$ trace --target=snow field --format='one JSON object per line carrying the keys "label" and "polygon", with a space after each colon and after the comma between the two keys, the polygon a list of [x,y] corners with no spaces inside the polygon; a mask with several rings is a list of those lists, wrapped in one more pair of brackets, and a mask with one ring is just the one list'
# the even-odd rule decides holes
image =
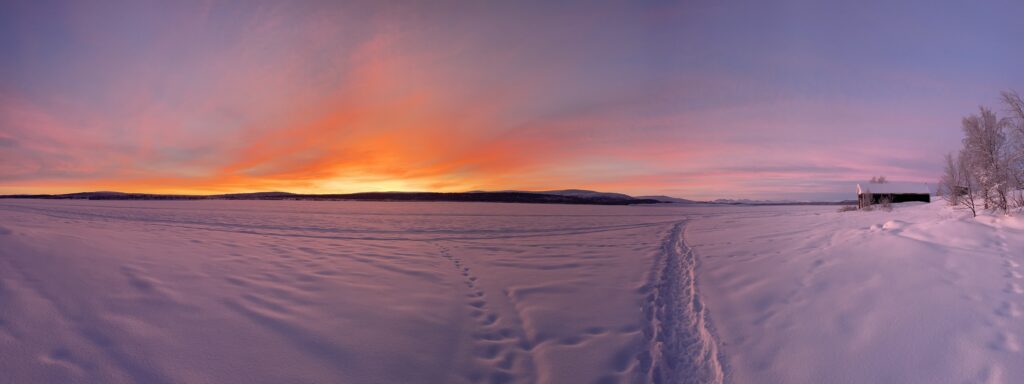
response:
{"label": "snow field", "polygon": [[[650,365],[641,366],[640,356],[652,350],[650,335],[670,333],[645,316],[656,261],[680,257],[681,214],[669,210],[640,207],[556,206],[508,204],[209,201],[69,201],[11,200],[0,202],[0,308],[0,369],[14,382],[278,383],[283,382],[527,383],[534,382],[631,382],[650,375]],[[670,276],[657,281],[659,285],[672,284]]]}
{"label": "snow field", "polygon": [[699,253],[702,291],[715,322],[732,381],[739,383],[1011,383],[1024,382],[1024,355],[1020,354],[1023,331],[1020,263],[1024,254],[1024,225],[1020,217],[983,216],[975,220],[938,202],[901,204],[893,212],[837,212],[829,208],[806,207],[780,211],[756,209],[697,220],[687,229],[686,240]]}

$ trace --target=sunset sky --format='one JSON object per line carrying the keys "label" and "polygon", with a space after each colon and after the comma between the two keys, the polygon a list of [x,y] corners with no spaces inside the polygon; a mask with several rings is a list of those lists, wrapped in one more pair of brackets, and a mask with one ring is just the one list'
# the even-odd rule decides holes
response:
{"label": "sunset sky", "polygon": [[687,198],[832,199],[853,198],[853,183],[879,173],[893,180],[935,182],[943,154],[960,146],[959,119],[984,104],[996,107],[999,90],[1024,89],[1024,5],[1021,1],[875,2],[870,1],[492,2],[366,2],[3,1],[0,11],[0,193],[57,193],[99,190],[168,193],[208,193],[275,190],[310,193],[407,190],[443,191],[582,188],[636,194],[664,194]]}

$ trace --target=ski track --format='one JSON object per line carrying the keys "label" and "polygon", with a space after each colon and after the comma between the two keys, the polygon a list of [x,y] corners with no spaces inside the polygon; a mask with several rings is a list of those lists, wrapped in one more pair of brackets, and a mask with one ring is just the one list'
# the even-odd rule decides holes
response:
{"label": "ski track", "polygon": [[996,228],[997,248],[1003,262],[1005,273],[1004,277],[1007,281],[1006,297],[993,312],[1003,319],[996,324],[996,337],[992,346],[997,349],[1012,352],[1020,352],[1022,349],[1020,336],[1014,332],[1010,330],[1007,323],[1018,322],[1024,312],[1019,305],[1021,290],[1020,284],[1021,276],[1019,270],[1020,264],[1013,259],[1013,253],[1007,241],[1007,237],[1003,228]]}
{"label": "ski track", "polygon": [[[304,212],[292,215],[289,205],[264,203],[270,212],[223,207],[211,204],[11,202],[0,204],[0,217],[11,218],[0,228],[0,242],[23,239],[14,252],[0,250],[0,305],[15,309],[0,315],[0,368],[22,381],[101,382],[379,382],[536,383],[537,382],[721,383],[724,376],[705,308],[696,289],[696,258],[683,239],[688,212],[619,208],[410,204],[417,212],[358,212],[368,206],[394,210],[394,204],[352,203],[342,212],[319,211],[303,204]],[[53,336],[32,327],[33,318],[47,318],[60,330]],[[192,358],[194,345],[217,346]],[[246,207],[246,203],[221,203],[224,207]]]}
{"label": "ski track", "polygon": [[721,365],[715,339],[711,331],[706,310],[700,298],[696,283],[696,269],[697,261],[692,251],[685,243],[683,236],[686,221],[674,225],[664,241],[661,252],[651,271],[648,284],[644,288],[647,294],[643,309],[646,322],[643,333],[648,348],[637,357],[639,367],[638,374],[640,381],[654,383],[723,383],[724,373]]}

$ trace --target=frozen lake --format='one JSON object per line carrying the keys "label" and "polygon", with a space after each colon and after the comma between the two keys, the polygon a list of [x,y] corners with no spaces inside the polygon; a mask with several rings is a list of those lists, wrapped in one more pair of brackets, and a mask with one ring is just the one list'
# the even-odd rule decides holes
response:
{"label": "frozen lake", "polygon": [[0,371],[8,382],[113,383],[721,383],[1015,383],[1024,378],[1021,360],[1024,307],[1024,218],[985,214],[976,219],[938,203],[902,205],[891,211],[837,213],[835,207],[593,206],[463,203],[390,203],[286,201],[138,201],[0,200]]}
{"label": "frozen lake", "polygon": [[589,382],[680,381],[683,377],[718,380],[722,374],[700,314],[692,305],[692,256],[683,244],[682,233],[689,216],[710,214],[721,208],[628,207],[462,203],[386,203],[289,201],[80,201],[0,200],[0,369],[13,382],[351,382]]}

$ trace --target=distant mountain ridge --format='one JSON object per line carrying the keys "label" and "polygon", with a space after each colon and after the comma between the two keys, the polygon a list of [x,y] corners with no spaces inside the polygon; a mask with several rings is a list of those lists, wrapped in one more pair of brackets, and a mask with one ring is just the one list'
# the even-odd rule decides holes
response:
{"label": "distant mountain ridge", "polygon": [[268,200],[375,201],[491,202],[514,203],[617,205],[656,204],[661,202],[653,199],[638,199],[623,194],[607,193],[579,190],[566,190],[562,191],[534,192],[511,191],[489,192],[482,191],[474,192],[368,192],[344,194],[299,194],[284,192],[262,192],[207,195],[185,195],[130,193],[103,191],[50,195],[43,194],[35,195],[2,195],[0,198],[69,199],[110,200]]}
{"label": "distant mountain ridge", "polygon": [[563,190],[559,190],[541,191],[536,193],[547,194],[565,196],[569,196],[589,198],[609,198],[632,199],[637,198],[625,194],[608,192],[600,192],[588,190],[574,189],[567,189]]}
{"label": "distant mountain ridge", "polygon": [[470,191],[466,193],[521,193],[540,194],[589,198],[631,199],[636,199],[640,198],[620,193],[606,192],[601,192],[589,190],[577,189],[565,189],[563,190],[531,191],[521,190],[481,191],[483,190]]}

